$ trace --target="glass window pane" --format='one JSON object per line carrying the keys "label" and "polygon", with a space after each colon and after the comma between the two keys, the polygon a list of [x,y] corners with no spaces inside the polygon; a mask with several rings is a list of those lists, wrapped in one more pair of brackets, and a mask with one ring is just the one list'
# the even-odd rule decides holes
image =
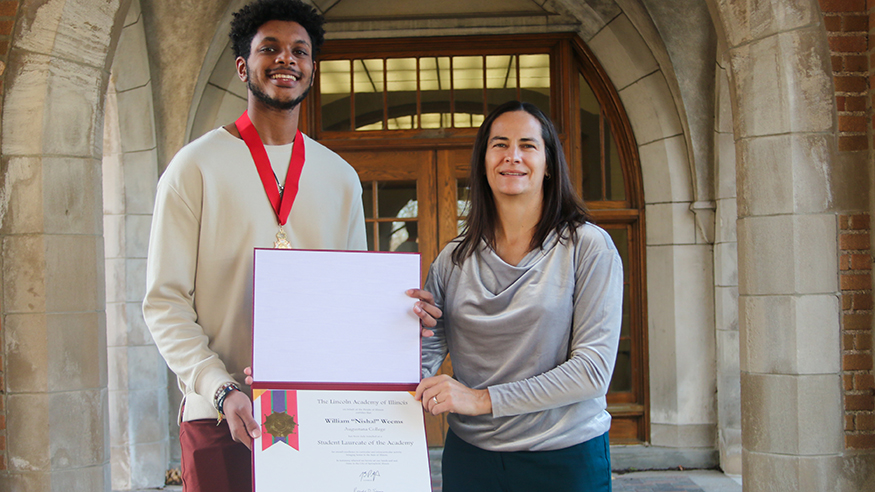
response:
{"label": "glass window pane", "polygon": [[463,218],[467,217],[468,209],[470,205],[470,190],[467,178],[461,178],[457,180],[457,213],[459,218]]}
{"label": "glass window pane", "polygon": [[378,218],[416,218],[418,213],[417,206],[416,185],[416,181],[394,181],[390,182],[382,182],[378,184]]}
{"label": "glass window pane", "polygon": [[422,121],[421,128],[442,128],[449,127],[450,103],[450,57],[430,57],[420,59],[420,79],[422,114]]}
{"label": "glass window pane", "polygon": [[383,121],[377,121],[370,124],[357,126],[356,131],[379,131],[383,129]]}
{"label": "glass window pane", "polygon": [[454,126],[458,128],[467,128],[479,126],[479,122],[475,122],[474,116],[483,116],[483,90],[484,86],[483,57],[479,56],[453,57],[453,84],[455,109]]}
{"label": "glass window pane", "polygon": [[392,222],[393,230],[390,239],[389,251],[404,252],[418,252],[418,221],[406,221],[404,222]]}
{"label": "glass window pane", "polygon": [[376,222],[370,222],[366,224],[367,246],[368,251],[375,251],[374,238],[374,231]]}
{"label": "glass window pane", "polygon": [[378,222],[377,225],[379,241],[379,246],[378,251],[391,251],[392,237],[395,232],[395,227],[393,226],[394,222]]}
{"label": "glass window pane", "polygon": [[631,352],[631,341],[627,338],[621,338],[615,367],[611,383],[609,387],[609,393],[622,392],[628,392],[632,390],[632,375]]}
{"label": "glass window pane", "polygon": [[470,205],[470,189],[468,185],[468,178],[462,178],[457,180],[457,213],[458,217],[457,222],[457,233],[461,234],[464,229],[465,221],[467,218]]}
{"label": "glass window pane", "polygon": [[629,256],[629,234],[626,226],[618,225],[611,226],[610,224],[605,224],[604,227],[611,237],[623,262],[624,268],[624,282],[628,284],[629,276],[629,271],[627,267]]}
{"label": "glass window pane", "polygon": [[604,225],[616,246],[624,266],[624,283],[623,306],[620,346],[614,374],[609,392],[624,391],[631,391],[632,387],[631,380],[632,370],[631,363],[632,359],[631,330],[631,309],[629,275],[629,235],[628,228],[624,226],[613,228],[608,225]]}
{"label": "glass window pane", "polygon": [[605,150],[605,164],[607,168],[606,177],[606,199],[622,201],[626,199],[624,180],[619,153],[614,135],[610,130],[610,126],[606,120],[605,125],[606,140],[608,144]]}
{"label": "glass window pane", "polygon": [[332,131],[350,131],[350,108],[351,81],[350,62],[346,60],[336,60],[319,62],[319,76],[322,126],[323,130]]}
{"label": "glass window pane", "polygon": [[374,218],[374,205],[373,198],[374,200],[373,189],[373,182],[362,182],[362,198],[365,218]]}
{"label": "glass window pane", "polygon": [[588,201],[604,200],[602,191],[600,131],[600,106],[598,100],[583,76],[579,74],[579,99],[580,139],[582,160],[583,188],[583,200]]}
{"label": "glass window pane", "polygon": [[548,117],[551,116],[550,111],[550,57],[546,54],[541,54],[537,55],[519,55],[519,64],[521,95],[522,101],[531,103],[535,105],[545,113]]}
{"label": "glass window pane", "polygon": [[516,66],[517,56],[506,55],[504,56],[486,56],[487,85],[487,102],[489,111],[502,104],[508,101],[517,99],[517,75]]}
{"label": "glass window pane", "polygon": [[386,64],[387,68],[386,79],[388,109],[388,125],[390,130],[401,129],[412,129],[417,127],[416,122],[417,109],[416,105],[417,73],[416,58],[411,58],[387,59]]}
{"label": "glass window pane", "polygon": [[383,59],[369,59],[367,60],[354,60],[355,124],[356,130],[363,130],[382,129],[383,115],[383,92],[384,86]]}

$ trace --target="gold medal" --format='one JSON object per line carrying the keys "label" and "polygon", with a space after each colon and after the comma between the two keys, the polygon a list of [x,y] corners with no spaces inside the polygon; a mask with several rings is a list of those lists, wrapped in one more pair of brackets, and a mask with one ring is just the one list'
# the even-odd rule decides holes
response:
{"label": "gold medal", "polygon": [[293,249],[286,235],[284,228],[281,225],[276,235],[276,239],[274,243],[274,249]]}

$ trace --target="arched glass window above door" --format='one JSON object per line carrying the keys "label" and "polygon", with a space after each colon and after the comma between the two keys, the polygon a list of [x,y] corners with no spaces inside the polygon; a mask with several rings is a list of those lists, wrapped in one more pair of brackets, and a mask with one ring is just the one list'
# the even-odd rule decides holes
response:
{"label": "arched glass window above door", "polygon": [[[572,34],[359,40],[332,40],[326,43],[319,65],[314,97],[307,102],[306,123],[311,134],[347,159],[357,169],[363,185],[370,248],[385,251],[419,251],[423,260],[423,273],[445,243],[459,234],[466,214],[467,178],[471,147],[479,125],[491,109],[513,98],[533,103],[552,118],[564,147],[574,186],[587,202],[596,223],[608,231],[617,246],[625,267],[624,313],[619,355],[607,398],[614,423],[611,432],[612,442],[639,442],[648,440],[643,224],[643,194],[635,140],[614,86],[581,40]],[[444,423],[432,420],[428,425],[430,442],[441,442]]]}
{"label": "arched glass window above door", "polygon": [[526,100],[539,106],[545,113],[550,114],[550,58],[548,54],[448,56],[427,56],[396,58],[376,58],[321,61],[319,71],[321,131],[373,131],[452,128],[478,128],[490,108],[512,99]]}

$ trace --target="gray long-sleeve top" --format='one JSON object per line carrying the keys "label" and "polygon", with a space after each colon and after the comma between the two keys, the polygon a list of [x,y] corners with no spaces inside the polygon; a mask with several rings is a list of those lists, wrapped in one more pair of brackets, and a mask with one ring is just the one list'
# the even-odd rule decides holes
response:
{"label": "gray long-sleeve top", "polygon": [[555,450],[578,444],[609,431],[611,418],[606,409],[606,395],[615,363],[621,326],[623,289],[622,262],[610,237],[603,229],[589,223],[578,227],[576,241],[562,240],[553,231],[542,248],[531,251],[517,266],[506,264],[485,242],[459,267],[450,258],[459,241],[449,243],[431,266],[425,286],[444,313],[434,330],[435,336],[423,339],[423,376],[434,375],[449,351],[456,379],[472,389],[488,389],[493,404],[492,414],[478,416],[448,415],[449,426],[460,438],[478,447],[492,451]]}

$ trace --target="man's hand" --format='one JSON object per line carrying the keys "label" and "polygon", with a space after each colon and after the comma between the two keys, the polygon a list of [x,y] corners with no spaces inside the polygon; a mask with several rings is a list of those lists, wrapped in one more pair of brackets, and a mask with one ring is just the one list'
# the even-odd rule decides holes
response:
{"label": "man's hand", "polygon": [[233,440],[242,443],[251,449],[252,440],[260,436],[260,428],[257,422],[254,418],[252,410],[252,402],[246,394],[236,390],[229,393],[225,398],[223,405],[224,414],[229,426],[230,432]]}
{"label": "man's hand", "polygon": [[420,289],[411,289],[406,291],[406,295],[421,301],[414,304],[413,312],[421,319],[421,335],[424,337],[430,337],[434,335],[434,332],[428,328],[434,327],[437,323],[436,319],[442,317],[442,311],[435,306],[434,298],[431,293]]}

